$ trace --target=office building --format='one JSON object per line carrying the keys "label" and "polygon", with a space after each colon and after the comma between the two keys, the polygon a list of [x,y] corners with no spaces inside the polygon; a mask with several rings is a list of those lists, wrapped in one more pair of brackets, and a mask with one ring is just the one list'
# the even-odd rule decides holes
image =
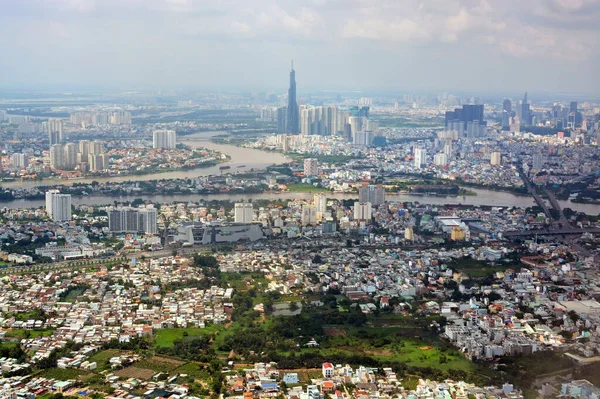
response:
{"label": "office building", "polygon": [[427,164],[427,152],[425,148],[416,147],[414,150],[414,165],[415,167],[420,169],[421,168]]}
{"label": "office building", "polygon": [[79,162],[87,162],[88,157],[89,153],[90,142],[87,140],[81,140],[79,143]]}
{"label": "office building", "polygon": [[493,152],[492,152],[490,161],[491,165],[500,165],[501,163],[501,153],[497,151]]}
{"label": "office building", "polygon": [[304,135],[335,135],[338,130],[338,106],[321,106],[317,107],[309,106],[299,106],[300,118],[300,133]]}
{"label": "office building", "polygon": [[446,166],[448,162],[447,159],[447,155],[444,153],[439,153],[434,155],[434,164],[441,167]]}
{"label": "office building", "polygon": [[305,178],[306,177],[313,176],[317,176],[318,174],[318,160],[315,158],[308,158],[304,160],[304,166],[303,170]]}
{"label": "office building", "polygon": [[354,145],[361,146],[369,147],[373,145],[374,137],[374,135],[372,131],[358,131],[353,133],[353,137],[352,142]]}
{"label": "office building", "polygon": [[61,169],[66,166],[65,157],[65,152],[63,144],[55,144],[50,147],[49,155],[50,157],[50,167],[53,169]]}
{"label": "office building", "polygon": [[314,196],[314,205],[316,209],[317,215],[317,220],[321,220],[327,209],[327,198],[325,193],[316,193]]}
{"label": "office building", "polygon": [[46,131],[48,134],[49,142],[50,147],[55,144],[60,144],[64,141],[63,132],[63,123],[62,119],[54,118],[49,118],[47,122],[45,122]]}
{"label": "office building", "polygon": [[367,202],[354,202],[354,220],[359,221],[367,222],[371,220],[372,216],[372,207],[371,203]]}
{"label": "office building", "polygon": [[162,148],[171,149],[176,148],[176,132],[173,130],[157,130],[153,132],[153,148],[157,149]]}
{"label": "office building", "polygon": [[139,231],[148,234],[158,234],[158,226],[157,222],[158,218],[158,213],[156,209],[152,207],[147,207],[138,210],[139,214],[139,220],[138,225]]}
{"label": "office building", "polygon": [[235,203],[234,208],[234,219],[235,223],[252,223],[254,216],[253,203]]}
{"label": "office building", "polygon": [[487,124],[484,119],[484,105],[480,104],[464,104],[462,108],[457,108],[453,111],[447,111],[445,115],[445,125],[447,130],[453,130],[458,132],[459,137],[463,137],[467,131],[468,125],[469,122],[476,123],[479,125],[486,126]]}
{"label": "office building", "polygon": [[528,103],[528,94],[529,93],[525,92],[523,100],[520,103],[520,105],[517,110],[517,115],[519,118],[521,125],[525,125],[527,126],[531,125],[532,117],[529,101]]}
{"label": "office building", "polygon": [[106,154],[96,154],[96,155],[89,153],[87,161],[89,171],[94,172],[102,171],[103,170],[108,169],[109,163],[109,156]]}
{"label": "office building", "polygon": [[73,169],[76,165],[78,161],[78,155],[79,145],[74,143],[69,143],[64,146],[64,161],[66,169]]}
{"label": "office building", "polygon": [[108,211],[109,231],[115,233],[138,233],[155,234],[158,232],[157,221],[157,210],[151,207],[145,208],[119,207],[110,207]]}
{"label": "office building", "polygon": [[48,215],[52,220],[57,221],[67,221],[71,220],[71,194],[62,194],[57,190],[51,190],[46,192],[46,211]]}
{"label": "office building", "polygon": [[317,210],[315,206],[314,205],[310,205],[304,204],[303,206],[302,204],[301,222],[303,226],[312,225],[316,224],[317,222]]}
{"label": "office building", "polygon": [[22,153],[13,153],[11,157],[12,161],[12,165],[14,170],[19,170],[26,169],[28,165],[28,158],[26,154]]}
{"label": "office building", "polygon": [[286,121],[287,125],[286,127],[286,131],[291,134],[299,134],[299,112],[298,105],[296,97],[296,88],[295,71],[293,67],[293,60],[292,62],[292,67],[290,73],[290,80],[288,94],[287,116]]}
{"label": "office building", "polygon": [[533,155],[532,164],[532,169],[535,170],[542,170],[544,165],[544,158],[542,154],[538,153],[537,153]]}
{"label": "office building", "polygon": [[277,110],[277,132],[279,133],[283,133],[287,132],[287,107],[279,107]]}
{"label": "office building", "polygon": [[381,185],[364,185],[359,188],[359,202],[364,203],[369,203],[373,206],[377,206],[382,205],[385,201],[385,188]]}
{"label": "office building", "polygon": [[509,128],[510,124],[510,120],[512,112],[512,104],[510,99],[504,99],[503,103],[502,124],[503,129],[506,130]]}

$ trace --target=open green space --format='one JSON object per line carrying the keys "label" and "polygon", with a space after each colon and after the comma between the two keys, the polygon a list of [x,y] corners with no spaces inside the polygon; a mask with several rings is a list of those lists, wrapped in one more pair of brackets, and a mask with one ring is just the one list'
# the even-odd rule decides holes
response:
{"label": "open green space", "polygon": [[302,183],[298,183],[296,184],[291,184],[287,185],[288,191],[293,192],[315,192],[313,193],[322,192],[329,192],[329,190],[325,188],[321,187],[316,187],[310,184]]}
{"label": "open green space", "polygon": [[36,338],[41,336],[43,337],[52,335],[54,333],[54,329],[12,329],[8,330],[6,336],[9,337],[24,339],[25,338]]}
{"label": "open green space", "polygon": [[184,328],[169,328],[156,330],[155,335],[155,347],[173,347],[175,340],[191,339],[193,337],[205,336],[214,334],[224,330],[224,327],[219,325],[210,324],[203,328],[192,327]]}
{"label": "open green space", "polygon": [[82,370],[69,368],[65,369],[57,368],[51,368],[42,370],[37,374],[41,377],[48,378],[52,378],[60,380],[81,379],[81,378],[89,375],[90,373]]}

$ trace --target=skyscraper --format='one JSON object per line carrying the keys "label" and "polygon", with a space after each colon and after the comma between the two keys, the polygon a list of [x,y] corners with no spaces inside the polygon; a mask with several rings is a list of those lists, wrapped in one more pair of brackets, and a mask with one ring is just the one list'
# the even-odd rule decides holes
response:
{"label": "skyscraper", "polygon": [[421,167],[427,163],[427,152],[425,148],[422,148],[418,147],[414,149],[414,165],[415,167],[420,169]]}
{"label": "skyscraper", "polygon": [[48,215],[52,220],[57,221],[66,221],[71,220],[71,194],[62,194],[57,190],[51,190],[46,193],[46,211]]}
{"label": "skyscraper", "polygon": [[253,203],[242,202],[244,203],[235,203],[234,208],[234,219],[235,223],[252,223],[254,214],[253,207]]}
{"label": "skyscraper", "polygon": [[64,146],[61,144],[55,144],[50,147],[49,155],[50,157],[50,164],[51,168],[55,169],[59,169],[64,168],[66,164],[65,161],[65,155]]}
{"label": "skyscraper", "polygon": [[364,185],[359,188],[359,202],[364,203],[369,203],[375,206],[379,206],[385,202],[385,191],[382,185]]}
{"label": "skyscraper", "polygon": [[527,92],[525,92],[523,100],[521,104],[520,120],[522,125],[531,125],[531,113],[530,106],[528,102],[528,96]]}
{"label": "skyscraper", "polygon": [[298,104],[296,98],[296,88],[295,71],[293,68],[293,60],[292,62],[292,68],[290,74],[290,83],[288,93],[287,120],[287,124],[286,131],[291,134],[299,134],[299,115]]}
{"label": "skyscraper", "polygon": [[166,148],[170,149],[172,148],[176,148],[176,132],[173,130],[157,130],[153,132],[153,148],[155,149],[162,148]]}
{"label": "skyscraper", "polygon": [[62,119],[54,118],[49,118],[45,125],[46,127],[49,138],[49,145],[51,146],[55,144],[59,144],[63,142],[64,137],[63,136],[63,123]]}
{"label": "skyscraper", "polygon": [[139,208],[139,209],[128,207],[110,207],[108,211],[109,231],[117,233],[135,233],[139,232],[149,234],[154,234],[158,233],[157,220],[158,211],[153,207]]}

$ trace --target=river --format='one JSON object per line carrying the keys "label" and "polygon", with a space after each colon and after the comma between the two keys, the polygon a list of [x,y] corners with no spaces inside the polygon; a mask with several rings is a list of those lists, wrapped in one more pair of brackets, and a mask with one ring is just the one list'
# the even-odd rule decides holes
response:
{"label": "river", "polygon": [[180,179],[193,178],[201,176],[217,175],[221,173],[220,167],[225,166],[232,167],[225,172],[236,172],[249,171],[253,169],[265,169],[267,166],[289,162],[289,158],[280,153],[268,153],[264,151],[223,144],[219,144],[209,141],[211,137],[225,133],[222,131],[215,131],[211,132],[203,132],[181,137],[178,142],[189,146],[207,148],[227,154],[230,158],[228,161],[214,166],[189,170],[147,174],[143,175],[128,175],[109,177],[99,177],[67,180],[59,179],[47,179],[43,181],[25,181],[1,182],[0,186],[4,188],[26,188],[44,185],[71,185],[75,183],[111,182],[143,181],[169,179]]}
{"label": "river", "polygon": [[[94,180],[101,182],[109,181],[114,182],[155,180],[179,178],[191,178],[217,174],[221,173],[219,166],[228,165],[232,167],[229,171],[249,171],[253,169],[263,169],[270,165],[288,162],[290,160],[282,154],[222,144],[217,144],[210,141],[211,137],[224,132],[204,132],[182,137],[180,142],[190,146],[209,148],[226,154],[230,157],[229,161],[214,167],[184,171],[178,171],[137,176],[128,176],[73,180],[50,180],[46,182],[18,182],[2,183],[2,187],[30,187],[42,184],[54,184],[58,183],[67,185],[77,182],[90,182]],[[418,196],[407,194],[386,194],[386,199],[390,201],[403,202],[419,202],[425,204],[458,204],[529,207],[535,204],[532,197],[515,195],[510,193],[469,187],[469,190],[476,192],[477,196],[456,197],[452,198],[427,196]],[[313,193],[268,193],[246,194],[221,194],[203,195],[199,194],[177,195],[143,195],[144,199],[162,203],[171,203],[175,201],[205,201],[215,199],[237,201],[263,199],[313,199]],[[119,197],[109,196],[72,197],[72,205],[106,205],[111,204],[115,201],[121,202],[134,200],[141,195],[123,196]],[[600,205],[592,204],[579,204],[568,201],[558,201],[563,208],[567,207],[589,214],[596,215],[600,213]],[[13,201],[0,203],[0,207],[14,208],[37,208],[45,205],[45,200],[15,200]],[[358,198],[357,194],[334,193],[328,194],[328,198],[343,199]]]}

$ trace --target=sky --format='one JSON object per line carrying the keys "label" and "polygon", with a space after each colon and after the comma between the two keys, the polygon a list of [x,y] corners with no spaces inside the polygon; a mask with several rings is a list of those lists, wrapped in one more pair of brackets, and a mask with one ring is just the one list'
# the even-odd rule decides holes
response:
{"label": "sky", "polygon": [[156,89],[189,88],[259,90],[286,89],[290,62],[294,58],[299,92],[306,89],[410,91],[447,91],[500,92],[513,91],[579,93],[598,93],[600,89],[600,0],[148,0],[0,0],[0,87],[19,88],[73,88]]}

